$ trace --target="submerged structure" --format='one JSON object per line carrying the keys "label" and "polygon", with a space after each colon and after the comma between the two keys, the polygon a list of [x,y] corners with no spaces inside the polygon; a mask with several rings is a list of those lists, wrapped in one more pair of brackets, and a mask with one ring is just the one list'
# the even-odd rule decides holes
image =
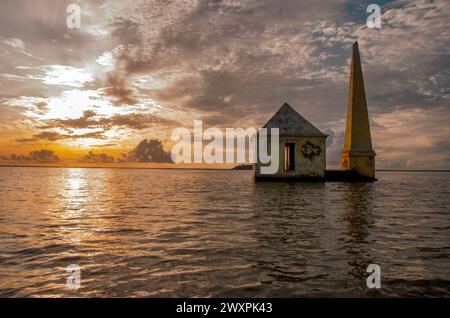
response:
{"label": "submerged structure", "polygon": [[372,146],[368,112],[358,45],[356,41],[353,46],[350,75],[345,143],[342,155],[342,163],[341,170],[326,170],[326,141],[327,135],[321,132],[285,102],[272,118],[262,128],[279,128],[279,164],[278,171],[273,174],[265,174],[261,173],[262,164],[258,160],[254,166],[255,180],[290,180],[319,181],[323,180],[338,181],[346,181],[375,180],[375,153]]}
{"label": "submerged structure", "polygon": [[272,179],[298,179],[321,180],[325,179],[326,158],[325,154],[326,150],[326,139],[327,135],[323,133],[306,120],[289,105],[286,102],[263,127],[268,129],[275,128],[279,128],[279,165],[277,173],[273,174],[261,174],[261,163],[255,164],[255,178],[258,179],[268,178]]}

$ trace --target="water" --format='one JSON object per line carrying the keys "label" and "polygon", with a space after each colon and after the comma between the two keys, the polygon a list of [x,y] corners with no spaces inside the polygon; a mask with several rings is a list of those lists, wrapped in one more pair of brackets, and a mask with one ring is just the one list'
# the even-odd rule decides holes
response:
{"label": "water", "polygon": [[[392,296],[450,296],[450,173],[420,173],[380,172],[376,183],[253,183],[251,171],[212,171],[30,168],[0,168],[0,297],[53,297],[68,296],[85,297],[130,296],[243,297],[354,296],[369,297]],[[371,262],[381,266],[381,290],[371,290],[366,287],[367,267]],[[81,266],[81,288],[73,291],[66,286],[67,273],[65,269],[70,263]]]}

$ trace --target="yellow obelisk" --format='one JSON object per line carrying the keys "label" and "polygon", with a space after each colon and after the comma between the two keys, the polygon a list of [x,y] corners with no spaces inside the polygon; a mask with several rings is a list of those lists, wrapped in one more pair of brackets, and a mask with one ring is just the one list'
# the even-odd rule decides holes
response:
{"label": "yellow obelisk", "polygon": [[371,179],[375,179],[375,153],[372,147],[371,135],[369,121],[364,83],[359,52],[358,44],[356,41],[353,45],[351,66],[349,90],[347,116],[345,140],[344,149],[342,155],[342,170],[348,170],[355,171],[361,176]]}

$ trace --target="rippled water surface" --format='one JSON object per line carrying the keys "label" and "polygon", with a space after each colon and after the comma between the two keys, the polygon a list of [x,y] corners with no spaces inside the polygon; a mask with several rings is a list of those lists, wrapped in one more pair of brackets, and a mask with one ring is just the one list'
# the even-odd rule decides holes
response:
{"label": "rippled water surface", "polygon": [[[320,296],[450,296],[450,173],[420,173],[380,172],[376,183],[254,183],[251,171],[209,171],[38,168],[0,168],[0,296],[7,297],[79,296],[83,297],[128,296],[277,297]],[[366,286],[367,267],[371,262],[381,265],[381,290],[368,290]],[[71,290],[66,287],[67,273],[65,269],[70,263],[81,266],[81,289]]]}

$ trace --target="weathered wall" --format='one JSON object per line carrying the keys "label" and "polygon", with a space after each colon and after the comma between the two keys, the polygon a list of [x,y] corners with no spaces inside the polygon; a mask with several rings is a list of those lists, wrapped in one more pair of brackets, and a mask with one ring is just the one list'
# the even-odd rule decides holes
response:
{"label": "weathered wall", "polygon": [[349,155],[344,153],[342,157],[342,170],[348,170],[355,171],[362,176],[370,178],[375,178],[375,156],[353,155],[349,156]]}
{"label": "weathered wall", "polygon": [[[326,155],[326,137],[308,137],[304,136],[300,137],[290,137],[280,136],[279,151],[279,162],[278,173],[271,175],[260,173],[260,165],[259,163],[255,165],[255,177],[265,177],[269,178],[272,177],[313,178],[323,179],[325,175]],[[284,171],[285,143],[295,143],[295,170],[291,171]]]}

